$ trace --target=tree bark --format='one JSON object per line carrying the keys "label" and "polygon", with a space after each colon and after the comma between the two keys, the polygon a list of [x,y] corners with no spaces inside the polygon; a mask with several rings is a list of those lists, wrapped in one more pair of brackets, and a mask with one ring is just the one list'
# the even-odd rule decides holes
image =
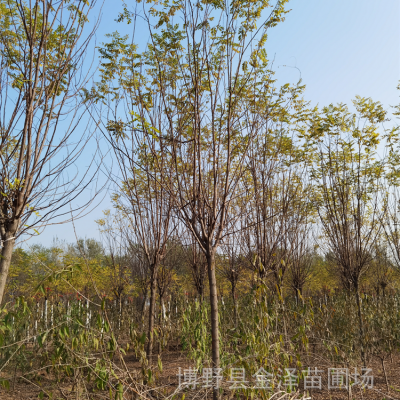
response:
{"label": "tree bark", "polygon": [[164,319],[164,305],[163,296],[160,296],[160,301],[159,320],[160,332],[158,340],[158,354],[161,354],[162,350],[162,334]]}
{"label": "tree bark", "polygon": [[[2,234],[3,246],[1,250],[0,267],[0,306],[3,300],[8,275],[11,262],[12,255],[15,244],[15,240],[14,236],[17,229],[6,232],[4,236]],[[14,224],[18,225],[17,223]]]}
{"label": "tree bark", "polygon": [[141,307],[141,322],[142,332],[144,331],[145,319],[145,311],[147,299],[147,290],[143,295],[143,301]]}
{"label": "tree bark", "polygon": [[361,346],[361,358],[363,363],[363,367],[366,367],[366,361],[364,345],[364,330],[362,316],[361,304],[361,300],[358,285],[357,283],[356,292],[356,298],[358,314],[359,324],[360,348]]}
{"label": "tree bark", "polygon": [[[212,252],[207,255],[207,260],[210,294],[211,319],[212,341],[212,367],[217,373],[217,370],[220,366],[219,341],[218,313],[218,308],[217,285],[215,271],[215,253],[212,249]],[[213,399],[216,400],[218,399],[218,390],[214,385],[213,395]]]}
{"label": "tree bark", "polygon": [[150,366],[151,366],[151,359],[153,351],[153,344],[154,318],[157,290],[156,292],[157,277],[158,269],[158,265],[153,265],[152,272],[150,287],[150,296],[149,317],[148,340],[147,354],[147,358]]}

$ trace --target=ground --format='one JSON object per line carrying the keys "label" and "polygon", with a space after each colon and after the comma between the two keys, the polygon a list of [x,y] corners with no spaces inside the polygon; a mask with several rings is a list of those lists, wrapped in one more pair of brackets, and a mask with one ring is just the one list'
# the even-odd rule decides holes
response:
{"label": "ground", "polygon": [[[400,354],[396,354],[384,361],[389,387],[388,393],[381,361],[377,358],[372,359],[368,366],[372,371],[373,380],[373,389],[364,389],[353,387],[352,394],[352,399],[369,400],[400,399]],[[157,376],[157,386],[156,390],[147,394],[146,398],[160,398],[173,393],[178,387],[179,380],[178,375],[179,367],[183,373],[183,369],[188,369],[194,365],[177,346],[172,346],[162,354],[163,372]],[[312,389],[305,397],[309,397],[314,400],[349,400],[349,392],[344,389],[328,390],[328,368],[333,367],[316,358],[309,363],[312,370],[316,367],[325,372],[321,373],[323,390]],[[24,381],[16,381],[13,386],[13,390],[0,389],[0,400],[37,400],[41,390],[39,386],[36,388]],[[125,361],[132,375],[140,376],[140,365],[133,353],[127,353]],[[185,398],[212,399],[212,393],[198,388],[185,391]],[[224,387],[223,398],[228,399],[237,398],[237,393],[227,388],[233,383],[227,383],[226,378],[222,385]],[[62,394],[58,393],[54,400],[61,398],[74,400],[78,398],[71,392],[71,388],[65,387]],[[51,383],[51,378],[43,375],[43,387]],[[304,394],[303,387],[303,382],[300,382],[300,393],[295,397],[299,398]],[[354,374],[354,367],[348,370]],[[176,398],[181,400],[182,392]],[[109,399],[108,393],[102,398]],[[156,392],[164,394],[159,397]],[[275,396],[276,400],[282,396]]]}

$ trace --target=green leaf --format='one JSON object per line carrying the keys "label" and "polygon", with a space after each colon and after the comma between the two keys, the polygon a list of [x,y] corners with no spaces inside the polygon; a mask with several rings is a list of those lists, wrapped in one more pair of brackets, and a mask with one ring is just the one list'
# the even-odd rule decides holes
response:
{"label": "green leaf", "polygon": [[9,380],[5,379],[0,379],[0,386],[1,386],[7,390],[11,389],[10,388],[10,384]]}
{"label": "green leaf", "polygon": [[116,393],[115,400],[123,400],[123,385],[120,383],[118,383],[118,388]]}

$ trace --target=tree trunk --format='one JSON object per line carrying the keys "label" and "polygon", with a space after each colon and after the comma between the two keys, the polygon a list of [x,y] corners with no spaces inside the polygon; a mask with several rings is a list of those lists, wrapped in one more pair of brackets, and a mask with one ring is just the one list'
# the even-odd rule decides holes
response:
{"label": "tree trunk", "polygon": [[362,316],[361,304],[361,300],[359,292],[358,284],[357,283],[356,292],[356,298],[358,314],[359,324],[360,348],[361,346],[361,358],[363,363],[363,367],[366,367],[366,362],[364,344],[364,330]]}
{"label": "tree trunk", "polygon": [[8,275],[11,262],[11,259],[15,243],[14,233],[7,232],[4,236],[2,234],[3,246],[1,250],[0,267],[0,306],[2,303],[4,294]]}
{"label": "tree trunk", "polygon": [[159,325],[161,330],[159,335],[158,346],[158,354],[161,354],[162,350],[162,338],[163,330],[162,332],[164,321],[164,306],[163,297],[159,295],[160,299],[159,321]]}
{"label": "tree trunk", "polygon": [[149,317],[148,338],[147,357],[150,367],[151,365],[151,359],[153,351],[153,343],[154,317],[155,311],[156,297],[157,293],[156,288],[157,281],[158,265],[153,265],[150,286],[150,296]]}
{"label": "tree trunk", "polygon": [[143,301],[141,307],[141,329],[142,333],[144,331],[145,317],[145,311],[147,299],[147,289],[145,293],[143,293]]}
{"label": "tree trunk", "polygon": [[[215,254],[213,250],[210,254],[207,255],[207,261],[209,282],[210,294],[211,320],[212,338],[212,366],[216,373],[218,372],[217,370],[220,366],[219,343],[218,311],[217,285],[215,271]],[[216,400],[218,399],[218,390],[214,385],[213,395],[213,399]]]}
{"label": "tree trunk", "polygon": [[234,322],[235,328],[237,328],[238,322],[238,312],[237,308],[236,291],[236,287],[235,283],[232,282],[231,284],[232,286],[232,296],[234,308]]}

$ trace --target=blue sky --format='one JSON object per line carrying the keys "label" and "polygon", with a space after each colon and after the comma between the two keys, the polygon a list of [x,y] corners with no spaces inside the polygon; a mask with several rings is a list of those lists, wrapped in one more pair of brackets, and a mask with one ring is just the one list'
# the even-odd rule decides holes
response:
{"label": "blue sky", "polygon": [[[372,98],[383,103],[388,110],[393,105],[400,103],[400,92],[396,88],[400,79],[400,0],[291,0],[288,7],[292,10],[286,17],[285,21],[270,31],[266,48],[270,60],[275,59],[274,66],[279,83],[297,82],[301,73],[302,80],[306,87],[305,98],[313,104],[322,106],[340,102],[349,103],[357,95]],[[123,6],[121,0],[105,0],[102,11],[102,20],[96,36],[97,44],[106,41],[105,34],[118,30],[122,34],[130,34],[132,26],[114,22]],[[94,220],[101,217],[103,209],[111,208],[107,194],[105,198],[89,215],[75,222],[78,237],[100,238]],[[54,237],[71,242],[76,241],[72,224],[50,226],[38,237],[30,240],[28,244],[37,243],[50,246]],[[137,40],[144,44],[149,37],[137,31]],[[89,191],[76,203],[84,203],[90,195]],[[83,168],[86,161],[80,160]]]}

